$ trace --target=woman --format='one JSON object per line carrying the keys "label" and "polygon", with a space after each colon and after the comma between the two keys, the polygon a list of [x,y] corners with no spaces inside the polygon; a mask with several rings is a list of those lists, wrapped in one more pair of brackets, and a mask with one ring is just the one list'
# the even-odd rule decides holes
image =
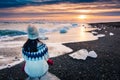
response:
{"label": "woman", "polygon": [[32,26],[29,26],[27,30],[28,32],[28,39],[24,45],[23,44],[22,53],[25,60],[25,65],[24,70],[29,77],[31,78],[29,79],[35,78],[39,78],[46,74],[48,71],[48,64],[47,62],[49,57],[48,53],[48,49],[46,45],[40,41],[39,42],[38,36],[39,38],[39,34],[36,28]]}

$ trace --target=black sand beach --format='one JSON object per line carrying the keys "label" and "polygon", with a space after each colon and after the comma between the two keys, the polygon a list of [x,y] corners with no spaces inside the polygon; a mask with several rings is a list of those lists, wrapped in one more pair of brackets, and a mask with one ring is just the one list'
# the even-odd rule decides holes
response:
{"label": "black sand beach", "polygon": [[[107,24],[99,24],[100,28],[102,25],[102,29],[104,27],[106,28],[96,32],[107,35],[106,36],[98,39],[99,40],[85,42],[67,43],[64,44],[64,45],[73,49],[73,52],[70,53],[72,53],[78,50],[82,49],[86,49],[89,51],[93,50],[97,53],[98,57],[95,59],[89,57],[85,60],[76,60],[71,58],[68,54],[71,54],[69,53],[58,57],[52,58],[54,62],[54,65],[49,67],[49,72],[54,74],[59,78],[62,80],[120,80],[120,22],[119,25],[117,27],[112,25],[112,26],[105,26],[106,25]],[[23,72],[21,70],[23,63],[22,63],[13,67],[1,70],[0,71],[0,80],[23,80],[27,78],[27,75]],[[109,35],[110,31],[111,32],[115,34],[112,36]],[[97,25],[98,25],[98,24],[90,24],[94,26]],[[113,24],[115,24],[114,22]]]}

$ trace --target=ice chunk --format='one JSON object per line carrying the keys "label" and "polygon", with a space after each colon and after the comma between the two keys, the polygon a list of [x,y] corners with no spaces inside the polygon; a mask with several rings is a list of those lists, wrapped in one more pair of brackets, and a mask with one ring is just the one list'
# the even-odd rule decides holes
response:
{"label": "ice chunk", "polygon": [[97,55],[95,51],[90,51],[88,54],[88,56],[93,58],[97,58]]}
{"label": "ice chunk", "polygon": [[72,26],[73,27],[77,27],[79,25],[77,23],[73,23]]}
{"label": "ice chunk", "polygon": [[103,29],[99,28],[98,28],[99,31]]}
{"label": "ice chunk", "polygon": [[86,49],[82,49],[78,51],[69,55],[71,57],[75,59],[79,59],[86,60],[86,59],[88,55],[88,51]]}
{"label": "ice chunk", "polygon": [[62,28],[60,31],[60,33],[63,33],[61,34],[66,33],[67,33],[67,29]]}
{"label": "ice chunk", "polygon": [[98,33],[99,32],[92,31],[92,34],[97,35]]}
{"label": "ice chunk", "polygon": [[106,34],[108,31],[105,31]]}
{"label": "ice chunk", "polygon": [[111,32],[110,31],[109,35],[112,36],[115,34]]}
{"label": "ice chunk", "polygon": [[104,34],[98,34],[97,37],[104,37],[106,35]]}
{"label": "ice chunk", "polygon": [[40,40],[48,40],[48,37],[45,36],[45,34],[41,34],[39,37]]}
{"label": "ice chunk", "polygon": [[3,59],[5,57],[2,55],[1,54],[0,59]]}
{"label": "ice chunk", "polygon": [[105,30],[106,28],[107,27],[102,28]]}
{"label": "ice chunk", "polygon": [[49,31],[46,29],[40,28],[39,31],[41,33],[45,33]]}
{"label": "ice chunk", "polygon": [[99,32],[92,31],[93,34],[97,34]]}

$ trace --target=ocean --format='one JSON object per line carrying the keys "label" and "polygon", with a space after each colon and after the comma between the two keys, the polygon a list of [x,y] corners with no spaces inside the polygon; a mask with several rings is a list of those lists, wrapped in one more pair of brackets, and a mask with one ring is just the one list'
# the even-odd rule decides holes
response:
{"label": "ocean", "polygon": [[[74,23],[61,23],[55,22],[57,23],[53,22],[37,22],[31,23],[33,22],[29,23],[31,22],[1,22],[0,25],[0,41],[4,39],[9,39],[11,37],[16,37],[16,36],[18,37],[27,35],[27,30],[26,30],[29,25],[35,26],[38,30],[40,35],[40,37],[45,37],[46,35],[49,39],[45,41],[50,42],[52,43],[53,42],[57,43],[60,42],[62,43],[65,42],[69,42],[84,41],[90,40],[94,39],[92,40],[98,39],[90,33],[86,32],[88,30],[93,29],[90,25],[86,24]],[[90,37],[92,38],[89,38]]]}

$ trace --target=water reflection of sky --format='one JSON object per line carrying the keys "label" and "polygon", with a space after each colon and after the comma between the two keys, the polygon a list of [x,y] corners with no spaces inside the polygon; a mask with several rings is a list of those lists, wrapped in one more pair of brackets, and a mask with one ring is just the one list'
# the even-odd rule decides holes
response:
{"label": "water reflection of sky", "polygon": [[99,38],[95,36],[91,33],[85,31],[88,31],[95,30],[95,28],[91,28],[77,27],[78,28],[73,28],[69,30],[68,31],[67,33],[63,34],[61,34],[58,32],[53,33],[45,35],[49,38],[49,39],[44,42],[57,43],[63,43],[76,42],[80,42],[89,41],[96,40]]}
{"label": "water reflection of sky", "polygon": [[[46,36],[46,37],[48,37],[48,40],[45,40],[45,43],[69,43],[69,42],[83,42],[83,41],[91,41],[91,40],[95,40],[99,38],[93,35],[93,34],[86,31],[91,31],[91,30],[95,30],[96,28],[92,28],[90,25],[87,24],[79,24],[76,27],[71,26],[72,25],[67,23],[66,24],[61,24],[62,23],[54,24],[53,26],[51,23],[50,24],[48,23],[48,24],[35,24],[40,26],[37,26],[38,29],[47,29],[48,30],[48,32],[45,34],[45,36],[42,33],[40,33],[40,37],[45,37]],[[11,26],[8,27],[8,26],[6,26],[6,24],[4,24],[5,25],[4,27],[4,29],[13,29],[14,28],[15,29],[16,26],[16,30],[24,30],[25,31],[26,28],[27,28],[27,24],[24,23],[24,24],[11,24]],[[12,44],[13,45],[15,43],[9,42],[9,39],[12,40],[12,38],[5,38],[8,39],[7,41],[8,41],[8,45],[6,41],[5,44],[2,43],[3,45],[1,45],[3,47],[3,46],[6,46],[6,47],[9,46],[9,44]],[[61,29],[66,30],[66,33],[60,33],[60,31]],[[13,40],[14,40],[14,38],[17,38],[17,36],[20,37],[17,34],[16,37],[13,37]],[[18,46],[23,43],[18,42]],[[21,25],[26,25],[25,27],[21,27]],[[25,41],[20,39],[23,42]],[[53,31],[53,32],[49,32],[49,31]],[[0,38],[4,40],[4,38]],[[17,44],[17,41],[16,41],[16,44]],[[51,25],[51,27],[49,25]],[[56,30],[55,32],[54,30]],[[16,46],[15,44],[14,46]],[[23,36],[26,37],[26,36]],[[58,26],[58,25],[60,25]],[[43,27],[43,26],[45,26]],[[66,29],[67,28],[67,29]],[[11,45],[10,45],[11,46]]]}
{"label": "water reflection of sky", "polygon": [[[5,0],[7,1],[2,0],[0,3],[1,4],[0,8],[0,21],[12,20],[23,21],[29,21],[33,20],[38,21],[38,20],[47,21],[70,21],[87,22],[96,22],[113,21],[119,21],[120,19],[120,1],[118,0],[103,0],[105,1],[99,0],[15,0],[9,1],[11,0]],[[85,17],[80,17],[81,15]]]}

